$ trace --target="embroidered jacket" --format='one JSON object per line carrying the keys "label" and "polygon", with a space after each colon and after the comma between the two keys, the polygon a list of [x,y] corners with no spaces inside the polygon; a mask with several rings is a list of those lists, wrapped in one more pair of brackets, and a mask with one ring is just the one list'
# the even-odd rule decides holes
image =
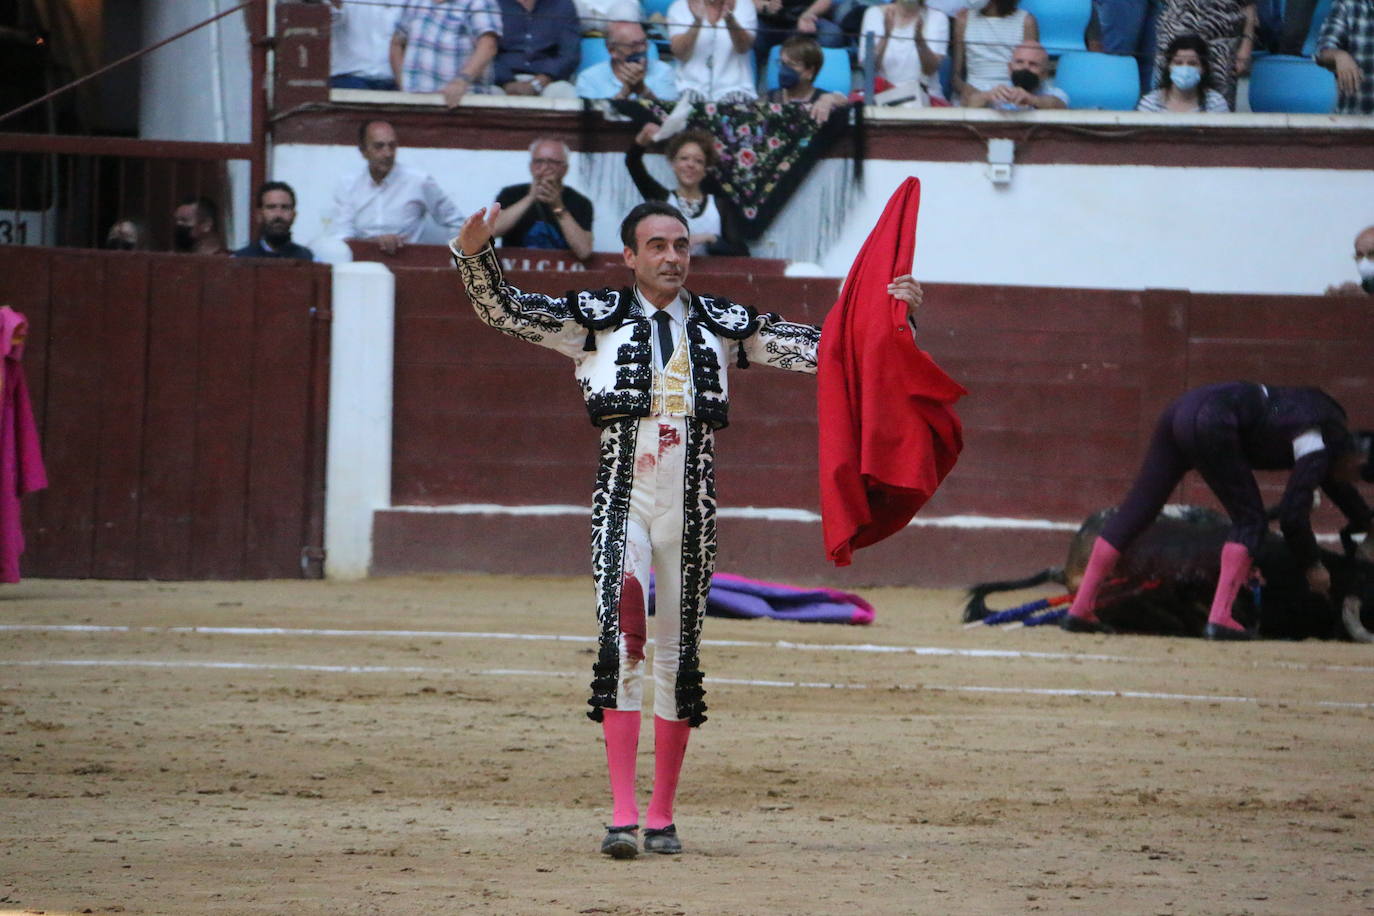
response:
{"label": "embroidered jacket", "polygon": [[[649,416],[652,412],[652,362],[651,323],[632,288],[571,291],[562,298],[524,292],[504,281],[496,254],[490,245],[472,257],[454,253],[454,260],[477,315],[486,324],[509,335],[561,352],[575,361],[575,376],[582,390],[592,422],[603,427],[620,418]],[[774,313],[762,313],[724,298],[692,295],[685,311],[686,344],[693,397],[686,413],[718,429],[728,424],[728,383],[724,367],[732,355],[743,369],[751,361],[816,374],[820,328],[782,320]]]}

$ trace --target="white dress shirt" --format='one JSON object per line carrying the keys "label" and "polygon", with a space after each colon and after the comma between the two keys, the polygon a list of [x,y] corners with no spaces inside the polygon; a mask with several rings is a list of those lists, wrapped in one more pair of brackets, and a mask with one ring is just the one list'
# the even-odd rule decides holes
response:
{"label": "white dress shirt", "polygon": [[345,0],[342,7],[331,6],[331,17],[330,76],[351,75],[374,79],[389,79],[393,77],[389,57],[389,50],[397,19],[398,7],[372,2],[352,2]]}
{"label": "white dress shirt", "polygon": [[380,184],[374,182],[366,166],[355,178],[341,182],[335,193],[335,210],[327,233],[338,238],[373,238],[394,233],[412,244],[421,237],[426,214],[452,234],[456,234],[464,221],[464,216],[431,176],[397,163]]}
{"label": "white dress shirt", "polygon": [[[685,60],[679,61],[677,82],[679,93],[691,90],[712,101],[734,91],[756,97],[752,47],[741,53],[735,53],[726,20],[723,16],[714,26],[703,19],[693,51]],[[687,0],[674,0],[667,13],[668,29],[670,39],[691,30],[693,19]],[[733,14],[740,27],[754,35],[757,28],[757,12],[752,0],[735,0]]]}

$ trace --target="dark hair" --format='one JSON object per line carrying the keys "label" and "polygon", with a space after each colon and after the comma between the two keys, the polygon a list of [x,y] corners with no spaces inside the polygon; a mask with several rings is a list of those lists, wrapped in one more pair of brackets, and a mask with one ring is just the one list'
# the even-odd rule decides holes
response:
{"label": "dark hair", "polygon": [[997,18],[1009,16],[1019,8],[1019,0],[991,0],[984,9],[981,14],[989,17],[988,8],[995,11],[991,18]]}
{"label": "dark hair", "polygon": [[178,206],[194,205],[197,209],[197,221],[208,220],[211,224],[213,230],[218,231],[219,225],[218,207],[210,197],[192,195],[182,199]]}
{"label": "dark hair", "polygon": [[824,56],[819,44],[816,39],[806,35],[796,34],[783,41],[781,52],[787,52],[799,62],[803,68],[813,70],[817,76],[824,63]]}
{"label": "dark hair", "polygon": [[358,132],[358,145],[359,149],[363,149],[365,145],[367,131],[370,126],[374,124],[386,124],[391,127],[390,122],[385,119],[375,118],[363,121],[360,125]]}
{"label": "dark hair", "polygon": [[1175,37],[1167,46],[1160,66],[1159,87],[1165,90],[1172,88],[1169,69],[1172,58],[1180,50],[1192,50],[1197,53],[1200,61],[1201,77],[1197,90],[1200,97],[1205,97],[1205,93],[1211,86],[1211,68],[1207,41],[1194,33],[1184,33]]}
{"label": "dark hair", "polygon": [[637,250],[636,230],[639,223],[650,216],[659,215],[668,216],[680,221],[685,228],[689,228],[686,219],[678,209],[662,201],[647,201],[634,207],[627,215],[622,222],[620,230],[620,236],[625,247]]}
{"label": "dark hair", "polygon": [[262,208],[265,194],[274,191],[281,191],[290,195],[292,208],[296,207],[296,196],[294,191],[290,185],[281,181],[268,181],[259,187],[257,194],[257,207]]}
{"label": "dark hair", "polygon": [[667,142],[666,155],[670,161],[679,153],[682,147],[690,143],[697,144],[704,154],[707,169],[715,167],[719,160],[719,155],[716,149],[714,140],[710,134],[699,128],[685,130],[676,134]]}

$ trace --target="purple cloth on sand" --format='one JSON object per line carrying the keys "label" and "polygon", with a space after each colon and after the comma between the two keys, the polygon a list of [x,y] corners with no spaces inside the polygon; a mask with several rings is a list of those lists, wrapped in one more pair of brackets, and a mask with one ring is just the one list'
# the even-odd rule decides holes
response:
{"label": "purple cloth on sand", "polygon": [[[768,618],[806,622],[865,624],[871,623],[875,615],[873,606],[856,594],[828,588],[802,588],[717,572],[713,577],[707,601],[706,615],[736,618]],[[649,603],[651,614],[654,604],[654,584],[651,578]]]}

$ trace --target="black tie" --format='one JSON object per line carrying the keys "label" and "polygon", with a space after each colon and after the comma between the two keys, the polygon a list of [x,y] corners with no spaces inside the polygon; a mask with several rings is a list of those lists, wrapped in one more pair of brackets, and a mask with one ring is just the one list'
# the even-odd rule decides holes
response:
{"label": "black tie", "polygon": [[674,349],[672,333],[670,323],[672,318],[665,310],[659,310],[652,316],[657,325],[657,332],[662,366],[666,368],[671,358]]}

